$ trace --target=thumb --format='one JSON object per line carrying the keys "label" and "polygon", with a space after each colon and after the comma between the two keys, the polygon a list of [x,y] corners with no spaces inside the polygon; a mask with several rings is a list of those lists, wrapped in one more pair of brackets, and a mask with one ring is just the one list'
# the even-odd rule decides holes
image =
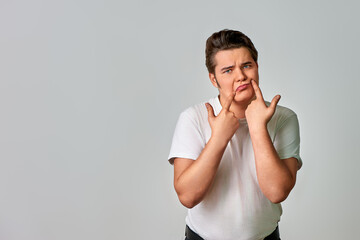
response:
{"label": "thumb", "polygon": [[213,107],[208,103],[205,103],[208,113],[208,116],[210,119],[215,118]]}
{"label": "thumb", "polygon": [[269,108],[273,111],[275,111],[275,109],[281,97],[280,95],[276,95],[272,100],[270,105]]}

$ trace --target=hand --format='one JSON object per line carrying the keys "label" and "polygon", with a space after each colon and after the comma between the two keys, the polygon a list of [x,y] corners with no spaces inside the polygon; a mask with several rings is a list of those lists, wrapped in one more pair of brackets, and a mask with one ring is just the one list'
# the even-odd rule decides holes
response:
{"label": "hand", "polygon": [[280,99],[280,95],[277,95],[273,98],[269,107],[265,104],[261,91],[257,84],[253,79],[251,83],[255,93],[255,97],[248,106],[245,112],[245,115],[248,123],[249,129],[256,129],[260,127],[265,127],[272,117],[275,111],[277,105]]}
{"label": "hand", "polygon": [[230,140],[238,128],[239,126],[239,122],[234,113],[229,110],[232,102],[236,94],[236,92],[235,92],[228,96],[222,109],[219,114],[215,117],[213,107],[208,103],[205,104],[208,112],[208,119],[212,132],[212,137],[217,138],[220,140],[226,140],[226,144]]}

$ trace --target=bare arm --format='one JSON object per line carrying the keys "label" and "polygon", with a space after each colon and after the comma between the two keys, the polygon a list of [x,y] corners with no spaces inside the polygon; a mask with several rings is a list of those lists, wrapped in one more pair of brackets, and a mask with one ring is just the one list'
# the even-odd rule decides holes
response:
{"label": "bare arm", "polygon": [[189,208],[191,208],[198,204],[203,198],[207,192],[212,183],[217,170],[221,159],[227,144],[217,142],[216,139],[210,139],[201,153],[197,160],[176,158],[174,161],[174,186],[180,200],[183,205]]}
{"label": "bare arm", "polygon": [[273,203],[279,203],[285,200],[294,186],[296,181],[297,163],[297,159],[295,158],[281,159],[279,158],[270,138],[266,128],[264,129],[259,129],[256,131],[252,131],[251,136],[255,155],[256,171],[260,187],[265,196]]}
{"label": "bare arm", "polygon": [[255,91],[256,98],[248,107],[245,113],[248,120],[250,134],[252,141],[255,156],[256,170],[260,187],[265,196],[273,203],[279,203],[285,200],[294,186],[296,181],[297,163],[297,158],[280,159],[275,149],[271,140],[266,125],[271,118],[275,111],[276,106],[281,96],[275,96],[269,107],[266,106],[261,93],[260,89],[254,81],[252,81],[253,87]]}
{"label": "bare arm", "polygon": [[213,110],[210,104],[206,105],[208,112],[208,118],[212,131],[212,135],[199,156],[195,161],[190,159],[178,158],[174,159],[174,186],[181,203],[188,208],[192,208],[202,201],[212,183],[217,170],[226,147],[229,141],[239,126],[239,122],[232,112],[229,111],[230,106],[235,94],[229,96],[224,107],[217,117],[214,116]]}

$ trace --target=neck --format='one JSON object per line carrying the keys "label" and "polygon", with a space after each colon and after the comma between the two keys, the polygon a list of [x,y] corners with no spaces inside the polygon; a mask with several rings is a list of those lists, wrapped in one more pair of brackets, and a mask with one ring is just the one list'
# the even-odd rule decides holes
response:
{"label": "neck", "polygon": [[238,119],[244,119],[245,117],[245,111],[248,105],[247,103],[246,106],[238,104],[234,102],[231,105],[229,110],[234,113],[235,117]]}

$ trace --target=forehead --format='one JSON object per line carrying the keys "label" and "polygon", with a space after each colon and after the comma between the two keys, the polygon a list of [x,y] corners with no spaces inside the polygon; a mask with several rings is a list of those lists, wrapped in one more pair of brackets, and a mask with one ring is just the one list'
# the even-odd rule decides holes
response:
{"label": "forehead", "polygon": [[234,65],[238,64],[240,65],[243,63],[251,61],[252,62],[254,61],[249,50],[245,47],[240,47],[242,48],[238,48],[226,50],[222,50],[216,53],[215,55],[215,59],[216,67],[222,67],[230,65]]}

